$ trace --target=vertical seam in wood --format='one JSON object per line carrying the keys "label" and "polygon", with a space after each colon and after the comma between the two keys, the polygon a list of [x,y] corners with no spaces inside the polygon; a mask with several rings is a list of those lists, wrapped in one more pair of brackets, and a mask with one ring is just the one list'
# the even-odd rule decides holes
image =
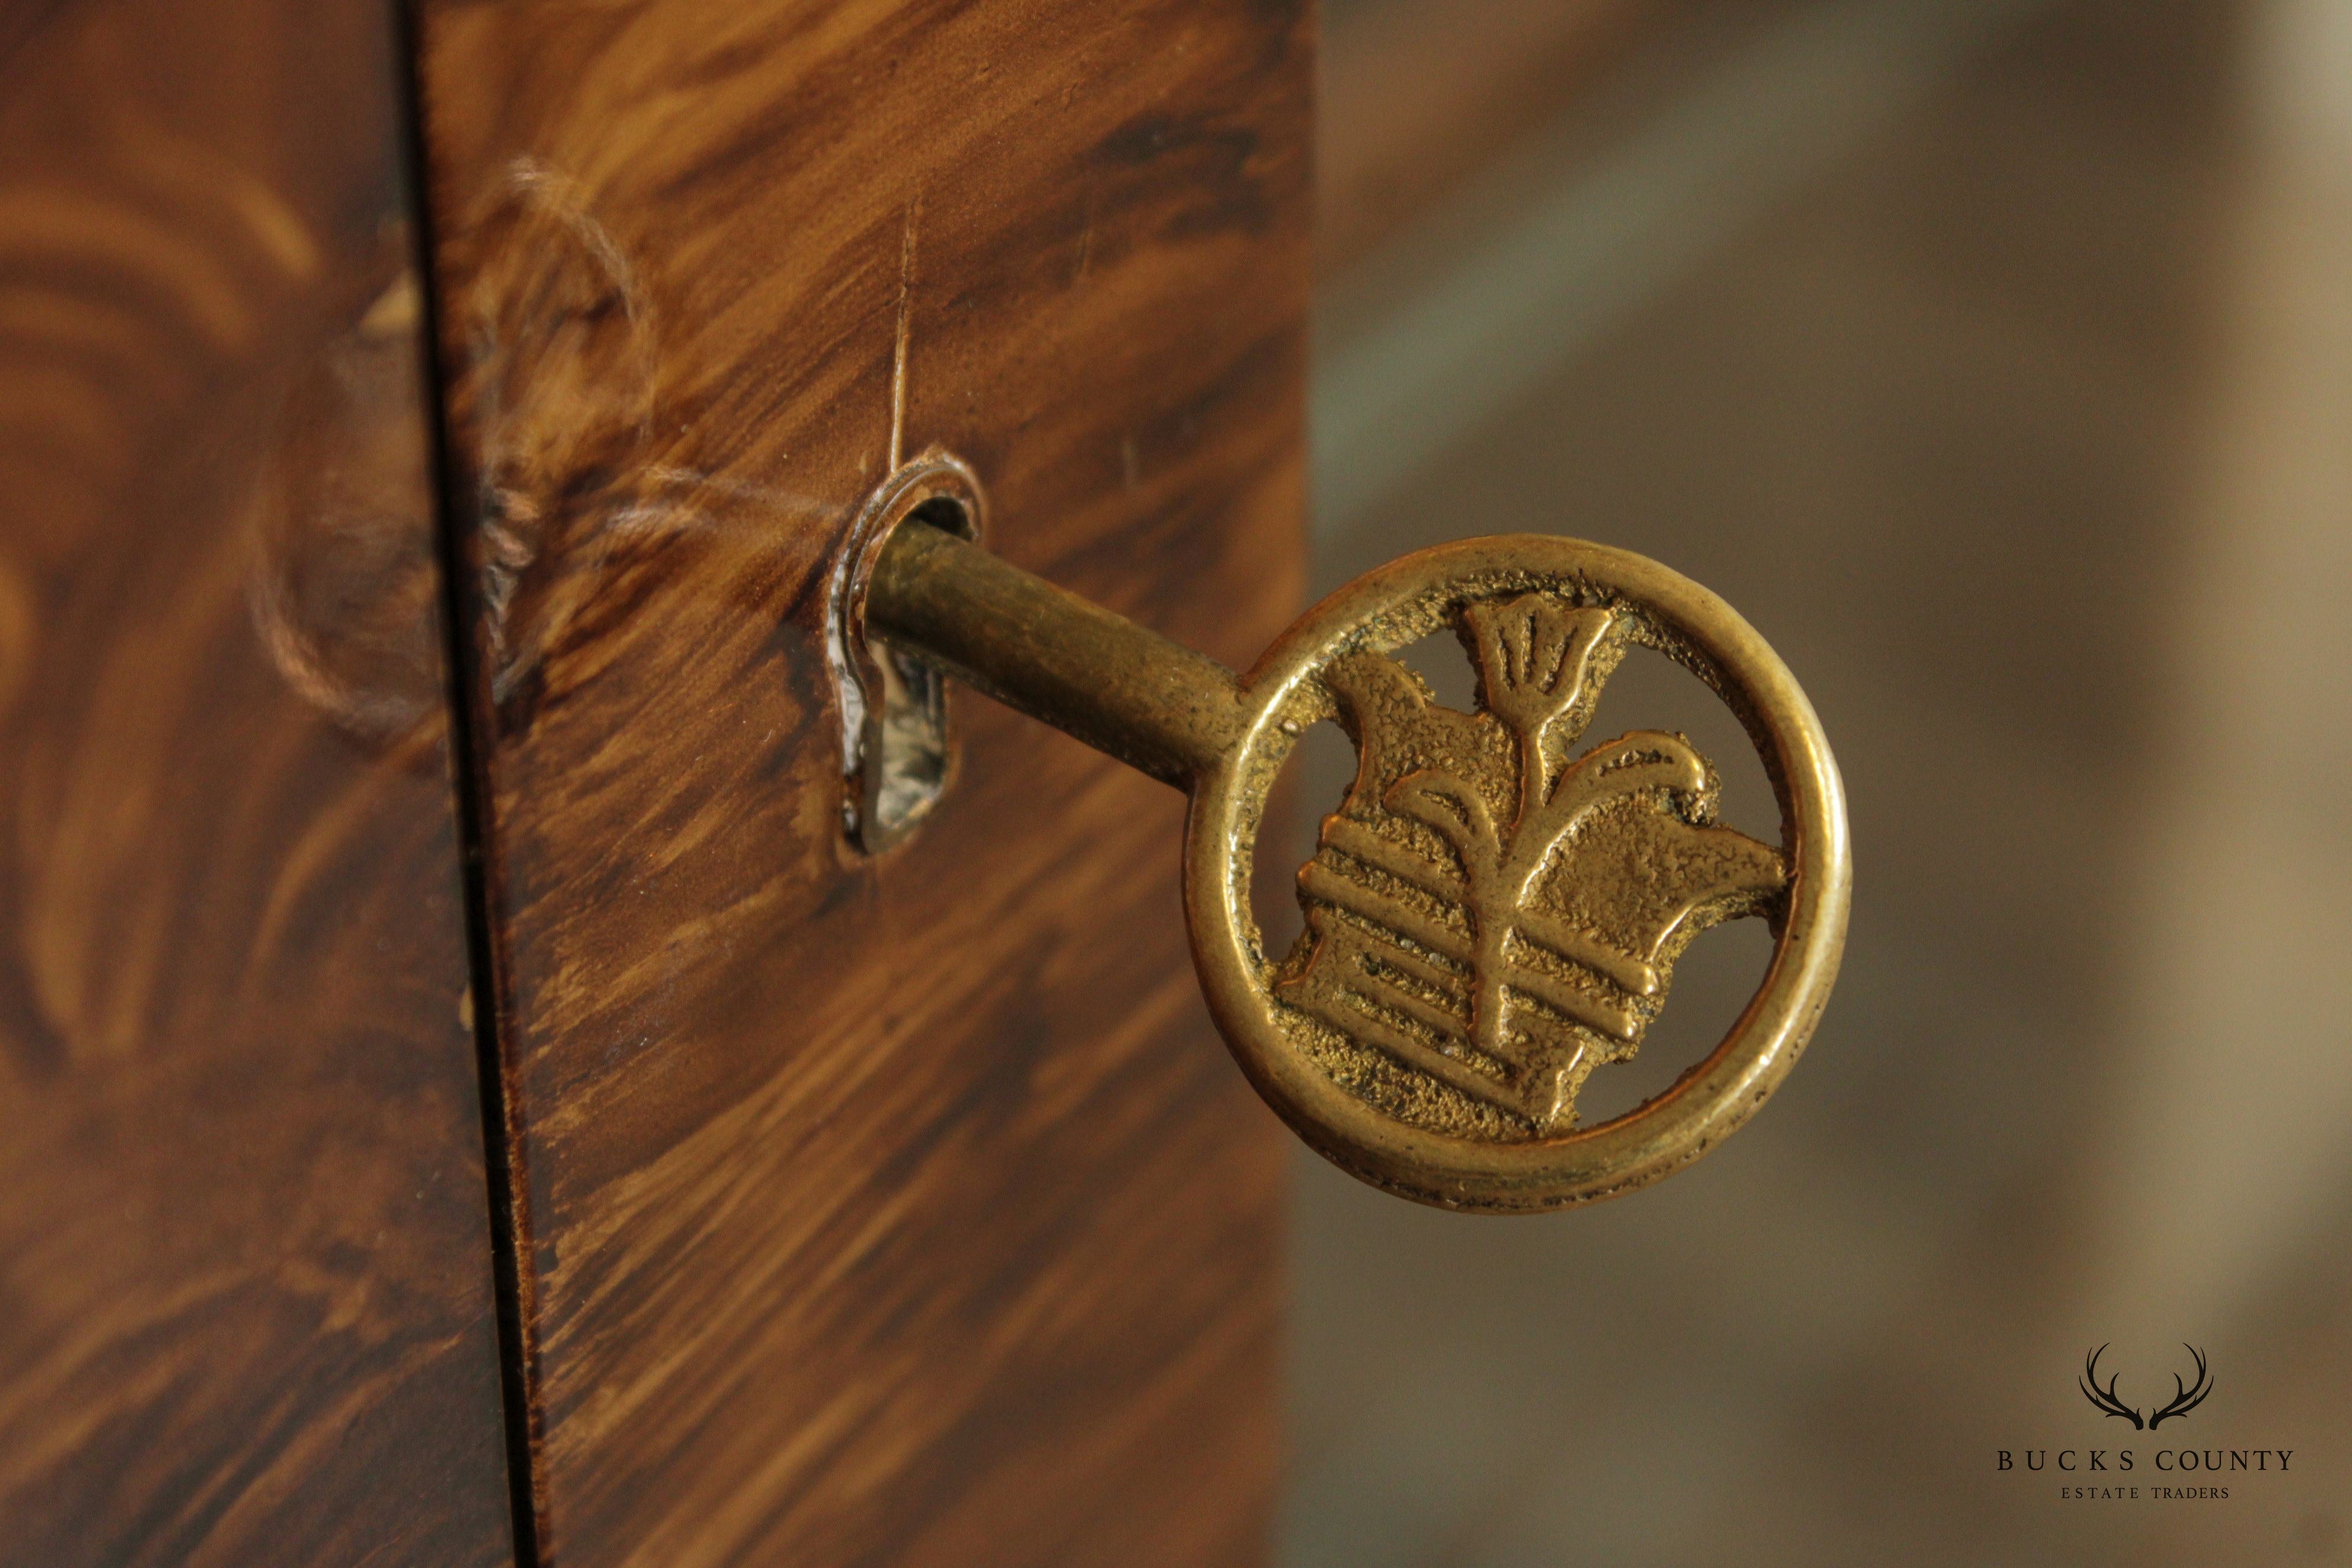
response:
{"label": "vertical seam in wood", "polygon": [[907,405],[910,322],[917,237],[922,202],[919,189],[908,205],[903,226],[900,277],[894,346],[889,440],[885,475],[896,474],[905,460],[904,437]]}
{"label": "vertical seam in wood", "polygon": [[477,598],[464,531],[469,512],[462,504],[452,451],[441,335],[442,313],[423,86],[424,0],[390,0],[398,58],[396,92],[402,121],[404,195],[410,218],[412,258],[419,298],[422,404],[436,512],[435,529],[448,700],[450,750],[466,915],[472,1023],[475,1037],[502,1387],[513,1552],[517,1568],[546,1568],[537,1477],[540,1431],[527,1176],[517,1156],[519,1131],[502,1044],[505,987],[493,899],[493,826],[481,729],[473,693],[488,689],[478,678]]}

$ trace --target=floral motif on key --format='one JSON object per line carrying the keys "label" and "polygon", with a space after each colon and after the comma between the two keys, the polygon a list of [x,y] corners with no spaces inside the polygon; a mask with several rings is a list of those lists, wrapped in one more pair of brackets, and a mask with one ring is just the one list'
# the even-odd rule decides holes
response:
{"label": "floral motif on key", "polygon": [[1771,910],[1789,880],[1779,850],[1715,821],[1719,784],[1712,765],[1680,734],[1636,730],[1570,758],[1628,643],[1620,615],[1541,592],[1464,605],[1457,626],[1480,678],[1480,710],[1467,714],[1439,705],[1422,679],[1389,656],[1363,651],[1335,661],[1321,676],[1358,750],[1358,775],[1297,880],[1307,927],[1275,989],[1280,1001],[1404,1068],[1502,1112],[1537,1136],[1574,1124],[1576,1094],[1595,1066],[1630,1058],[1664,1004],[1674,962],[1696,933],[1725,920]]}

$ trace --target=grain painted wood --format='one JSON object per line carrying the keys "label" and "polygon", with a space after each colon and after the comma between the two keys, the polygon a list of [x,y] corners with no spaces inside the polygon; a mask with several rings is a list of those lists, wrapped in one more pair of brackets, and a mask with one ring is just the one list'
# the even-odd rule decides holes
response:
{"label": "grain painted wood", "polygon": [[1275,1482],[1281,1136],[1211,1033],[1184,956],[1175,872],[1182,802],[1171,792],[977,699],[959,703],[962,777],[919,839],[877,863],[844,847],[835,700],[820,651],[827,574],[857,501],[899,456],[939,443],[971,461],[992,493],[992,542],[1013,560],[1231,662],[1254,658],[1299,595],[1310,17],[1303,5],[1211,0],[807,4],[791,0],[621,0],[596,5],[427,0],[422,70],[456,496],[471,549],[475,706],[523,1281],[540,1543],[551,1564],[1229,1563],[1258,1556]]}
{"label": "grain painted wood", "polygon": [[389,13],[366,0],[64,0],[0,15],[0,1563],[20,1566],[490,1565],[512,1561],[475,1057],[459,1013],[467,978],[418,391],[415,291],[406,284]]}

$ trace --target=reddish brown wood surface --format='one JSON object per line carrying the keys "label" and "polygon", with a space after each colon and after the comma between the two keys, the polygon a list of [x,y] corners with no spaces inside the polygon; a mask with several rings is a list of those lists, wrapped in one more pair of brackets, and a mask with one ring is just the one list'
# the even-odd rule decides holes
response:
{"label": "reddish brown wood surface", "polygon": [[784,0],[629,0],[590,5],[427,4],[424,93],[456,479],[475,559],[476,702],[522,1252],[541,1549],[551,1564],[1229,1563],[1258,1556],[1275,1485],[1280,1139],[1208,1028],[1184,952],[1175,878],[1182,804],[1174,793],[976,699],[961,701],[962,778],[919,840],[880,862],[845,850],[834,695],[819,650],[827,573],[856,505],[892,459],[937,442],[971,461],[992,493],[992,542],[1013,560],[1229,661],[1247,662],[1292,612],[1299,586],[1310,17],[1302,6],[1219,1],[815,5]]}
{"label": "reddish brown wood surface", "polygon": [[413,290],[405,289],[389,14],[375,4],[68,0],[0,14],[0,1563],[18,1565],[467,1565],[511,1561],[475,1058],[459,1011],[467,974],[436,630]]}

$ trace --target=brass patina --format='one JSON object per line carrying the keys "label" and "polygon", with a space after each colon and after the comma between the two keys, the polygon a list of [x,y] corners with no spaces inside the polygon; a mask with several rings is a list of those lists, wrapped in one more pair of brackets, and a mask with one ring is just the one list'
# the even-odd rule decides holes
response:
{"label": "brass patina", "polygon": [[1435,705],[1423,680],[1387,655],[1361,650],[1337,660],[1322,677],[1359,751],[1359,773],[1340,810],[1324,819],[1318,851],[1298,876],[1312,940],[1275,972],[1274,994],[1331,1031],[1301,1025],[1288,1031],[1337,1078],[1402,1120],[1474,1137],[1513,1138],[1542,1133],[1572,1120],[1575,1093],[1595,1065],[1629,1057],[1663,1004],[1673,959],[1697,931],[1729,916],[1764,912],[1788,882],[1783,857],[1759,841],[1713,823],[1718,784],[1713,767],[1677,735],[1638,730],[1570,758],[1623,645],[1627,619],[1607,607],[1573,608],[1540,591],[1465,605],[1461,616],[1480,679],[1483,710],[1467,715]]}
{"label": "brass patina", "polygon": [[[1750,1116],[1793,1065],[1828,998],[1843,942],[1850,881],[1842,784],[1812,709],[1780,659],[1728,605],[1664,566],[1625,552],[1548,535],[1478,539],[1417,552],[1358,580],[1313,608],[1244,677],[1031,576],[918,514],[866,546],[849,599],[849,637],[873,636],[1190,793],[1185,897],[1194,957],[1213,1014],[1253,1084],[1310,1144],[1362,1179],[1434,1205],[1489,1212],[1548,1210],[1628,1191],[1696,1158]],[[1706,928],[1743,915],[1767,919],[1779,939],[1767,975],[1726,1040],[1669,1089],[1629,1113],[1591,1128],[1578,1124],[1576,1095],[1595,1068],[1631,1058],[1665,1004],[1675,959]],[[1770,844],[1717,821],[1717,772],[1682,735],[1642,729],[1590,745],[1584,734],[1609,675],[1631,647],[1654,648],[1696,673],[1734,710],[1754,742],[1781,806],[1780,842]],[[1266,795],[1300,734],[1335,718],[1356,744],[1358,773],[1297,879],[1307,926],[1287,953],[1268,953],[1251,911],[1250,879]],[[1459,637],[1479,676],[1475,710],[1445,708],[1395,652],[1439,629]]]}

